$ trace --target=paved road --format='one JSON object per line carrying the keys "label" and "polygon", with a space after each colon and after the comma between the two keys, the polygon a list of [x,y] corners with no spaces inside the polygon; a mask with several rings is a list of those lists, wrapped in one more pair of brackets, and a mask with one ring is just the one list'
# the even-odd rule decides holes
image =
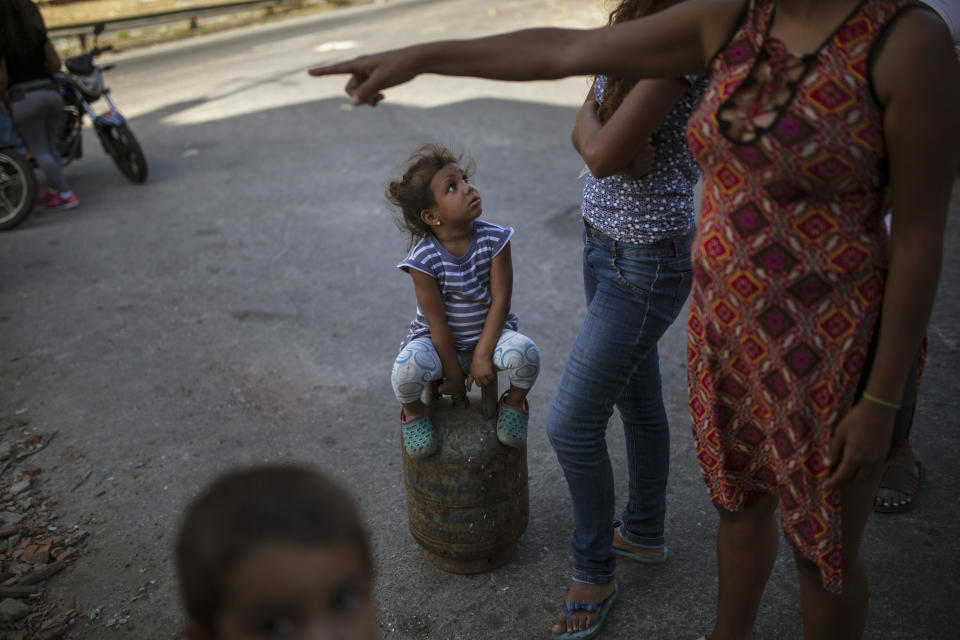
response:
{"label": "paved road", "polygon": [[[564,481],[543,432],[543,416],[583,311],[579,278],[579,162],[568,142],[569,129],[588,82],[583,79],[519,85],[429,77],[393,90],[378,109],[347,110],[340,79],[310,80],[303,71],[311,64],[424,39],[479,35],[530,25],[590,26],[604,21],[593,2],[450,0],[399,3],[222,35],[119,57],[110,84],[149,156],[152,173],[146,186],[128,185],[89,137],[86,158],[66,171],[83,204],[74,212],[36,215],[16,232],[0,235],[0,419],[27,418],[38,432],[60,432],[52,447],[35,457],[50,490],[62,492],[58,512],[64,524],[96,516],[86,554],[51,582],[54,602],[75,596],[82,611],[103,606],[104,617],[84,624],[84,637],[176,638],[179,616],[169,548],[183,503],[219,471],[239,463],[293,459],[320,464],[353,488],[370,523],[376,548],[381,626],[385,638],[544,638],[569,577],[570,514]],[[407,532],[395,407],[388,381],[390,362],[415,305],[409,279],[392,268],[404,253],[404,239],[393,227],[382,194],[387,179],[414,145],[433,139],[469,151],[476,160],[487,219],[516,227],[514,309],[544,352],[544,371],[533,394],[529,450],[531,519],[513,562],[494,572],[468,577],[445,574],[429,564]],[[928,483],[917,511],[906,516],[875,518],[868,527],[866,554],[874,587],[869,638],[945,638],[955,630],[958,561],[956,386],[960,330],[956,293],[960,275],[960,195],[956,193],[950,221],[947,260],[930,335],[931,359],[922,390],[915,443],[928,468]],[[661,354],[673,437],[667,536],[673,559],[661,568],[620,567],[621,599],[611,614],[603,638],[695,638],[709,627],[715,590],[714,518],[693,457],[686,405],[682,325],[669,331]],[[762,607],[756,637],[799,638],[798,592],[790,561],[784,549]],[[131,609],[136,631],[112,632],[102,624],[120,609]],[[624,470],[616,423],[610,431],[615,469]],[[145,584],[151,597],[130,602]]]}

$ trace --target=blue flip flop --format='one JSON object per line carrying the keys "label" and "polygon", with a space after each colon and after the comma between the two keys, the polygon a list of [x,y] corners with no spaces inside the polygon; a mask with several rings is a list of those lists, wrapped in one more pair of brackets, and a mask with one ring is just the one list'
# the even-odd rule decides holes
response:
{"label": "blue flip flop", "polygon": [[669,552],[667,547],[663,547],[663,552],[660,556],[654,557],[647,557],[622,549],[614,547],[613,549],[615,554],[641,563],[650,564],[660,564],[665,562],[669,556]]}
{"label": "blue flip flop", "polygon": [[597,612],[598,616],[594,623],[587,628],[579,631],[565,632],[560,634],[552,633],[553,640],[589,640],[597,636],[608,612],[612,606],[618,594],[618,588],[615,584],[614,592],[601,603],[595,602],[583,604],[572,601],[568,609],[565,599],[562,603],[562,607],[565,619],[569,619],[572,614],[578,611]]}

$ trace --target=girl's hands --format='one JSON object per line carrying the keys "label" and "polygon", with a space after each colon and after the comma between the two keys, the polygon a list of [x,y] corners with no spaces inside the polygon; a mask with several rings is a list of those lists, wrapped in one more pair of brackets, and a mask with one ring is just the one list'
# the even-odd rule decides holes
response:
{"label": "girl's hands", "polygon": [[453,376],[445,376],[443,380],[438,387],[438,392],[442,395],[448,395],[454,398],[459,398],[465,396],[466,392],[464,377],[462,370],[458,370]]}
{"label": "girl's hands", "polygon": [[635,155],[629,162],[624,170],[627,174],[636,179],[641,178],[652,170],[656,161],[656,157],[655,148],[649,138],[640,147]]}
{"label": "girl's hands", "polygon": [[470,391],[474,382],[481,388],[496,378],[496,373],[491,358],[477,357],[475,352],[471,365],[469,375],[466,382],[466,390]]}
{"label": "girl's hands", "polygon": [[847,415],[838,423],[826,451],[827,458],[824,463],[830,468],[824,487],[828,489],[841,488],[861,481],[875,473],[884,465],[890,446],[897,410],[862,399],[854,405]]}

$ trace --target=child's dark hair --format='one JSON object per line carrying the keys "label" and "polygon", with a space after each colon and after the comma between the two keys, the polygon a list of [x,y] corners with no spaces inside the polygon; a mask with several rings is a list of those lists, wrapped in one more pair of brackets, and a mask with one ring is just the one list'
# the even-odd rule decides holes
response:
{"label": "child's dark hair", "polygon": [[[609,15],[608,23],[613,25],[639,18],[656,13],[678,3],[681,0],[621,0],[618,5]],[[635,86],[635,81],[622,78],[608,78],[602,97],[602,101],[597,113],[600,122],[605,123],[618,107],[626,95]]]}
{"label": "child's dark hair", "polygon": [[201,628],[213,631],[216,617],[225,605],[225,581],[233,568],[248,553],[266,544],[278,542],[311,545],[329,545],[347,541],[357,543],[372,580],[373,564],[368,535],[355,502],[349,493],[330,477],[311,468],[282,465],[267,465],[227,473],[221,476],[190,504],[182,521],[176,543],[176,556],[184,605],[191,622]]}
{"label": "child's dark hair", "polygon": [[[445,147],[431,143],[423,145],[416,150],[403,165],[404,170],[401,179],[390,182],[385,193],[386,198],[401,211],[396,218],[398,227],[409,234],[411,246],[432,232],[429,227],[421,218],[421,212],[436,204],[430,188],[431,180],[438,171],[449,164],[459,164],[468,178],[475,169],[473,160],[463,154],[457,155]],[[462,165],[465,160],[468,166]]]}

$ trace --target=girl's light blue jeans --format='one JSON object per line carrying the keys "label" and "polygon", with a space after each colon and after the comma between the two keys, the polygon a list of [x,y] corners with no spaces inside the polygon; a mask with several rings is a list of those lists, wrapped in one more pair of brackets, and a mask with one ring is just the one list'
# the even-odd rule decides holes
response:
{"label": "girl's light blue jeans", "polygon": [[[443,378],[443,368],[438,354],[429,336],[423,336],[412,340],[402,348],[393,365],[391,380],[397,399],[404,404],[412,403],[419,399],[429,382]],[[536,344],[529,337],[509,329],[504,329],[497,343],[493,356],[493,364],[497,370],[506,372],[511,385],[523,389],[530,389],[536,380],[540,365],[540,353]],[[457,352],[462,370],[468,373],[473,357],[473,350]]]}
{"label": "girl's light blue jeans", "polygon": [[605,436],[609,419],[616,405],[623,422],[629,479],[629,497],[620,517],[620,533],[627,542],[637,546],[653,548],[663,546],[669,452],[669,431],[662,395],[657,342],[679,314],[689,294],[692,281],[690,258],[691,235],[641,245],[619,242],[588,228],[584,236],[583,266],[587,313],[569,355],[547,418],[547,433],[567,480],[573,506],[574,530],[571,539],[574,562],[573,580],[594,584],[606,584],[614,580],[615,562],[612,546],[615,500],[614,479]]}

